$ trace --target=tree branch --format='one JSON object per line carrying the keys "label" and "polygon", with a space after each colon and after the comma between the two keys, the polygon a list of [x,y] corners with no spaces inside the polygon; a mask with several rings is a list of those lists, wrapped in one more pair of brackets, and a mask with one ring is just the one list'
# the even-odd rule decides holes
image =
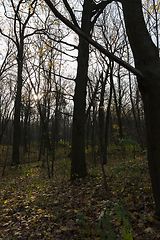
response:
{"label": "tree branch", "polygon": [[94,41],[92,38],[87,35],[74,25],[62,15],[59,13],[50,0],[44,0],[46,3],[50,8],[57,18],[59,18],[64,24],[70,28],[76,33],[80,36],[97,49],[105,55],[111,60],[116,62],[137,76],[141,78],[144,78],[144,76],[140,71],[129,64],[111,53],[107,50],[103,48],[103,46]]}
{"label": "tree branch", "polygon": [[63,0],[63,2],[70,15],[73,22],[76,27],[79,28],[79,26],[76,20],[75,15],[72,10],[70,6],[71,5],[69,5],[67,0]]}

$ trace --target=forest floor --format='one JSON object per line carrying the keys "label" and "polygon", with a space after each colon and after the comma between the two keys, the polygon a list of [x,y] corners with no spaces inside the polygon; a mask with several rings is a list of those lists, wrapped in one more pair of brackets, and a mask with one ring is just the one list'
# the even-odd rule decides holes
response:
{"label": "forest floor", "polygon": [[[88,171],[89,175],[83,179],[78,179],[74,181],[70,181],[70,159],[66,157],[68,153],[61,148],[58,149],[54,169],[54,175],[50,179],[48,176],[47,163],[43,166],[42,162],[33,162],[35,151],[30,157],[30,162],[21,164],[19,168],[10,167],[6,167],[4,176],[0,178],[0,239],[19,239],[23,240],[28,239],[39,239],[70,240],[74,239],[79,240],[86,239],[90,240],[121,239],[138,239],[136,240],[145,239],[160,239],[160,222],[153,219],[154,209],[154,205],[148,168],[146,157],[142,156],[137,157],[133,160],[121,159],[119,152],[116,156],[109,153],[108,163],[105,167],[108,188],[107,193],[104,188],[102,171],[100,164],[94,165],[88,159]],[[0,175],[2,172],[2,167],[0,167]],[[89,149],[86,153],[89,154]]]}

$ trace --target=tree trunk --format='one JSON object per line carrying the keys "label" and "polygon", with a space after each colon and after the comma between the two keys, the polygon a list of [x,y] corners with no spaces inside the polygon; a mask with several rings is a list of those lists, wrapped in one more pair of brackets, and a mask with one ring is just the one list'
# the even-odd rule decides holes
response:
{"label": "tree trunk", "polygon": [[109,129],[110,113],[110,109],[112,101],[112,97],[113,83],[113,68],[114,64],[111,64],[110,75],[110,92],[108,104],[106,113],[105,128],[105,134],[104,145],[103,160],[103,164],[104,166],[107,162],[107,155],[108,141]]}
{"label": "tree trunk", "polygon": [[[29,100],[28,106],[27,104],[25,111],[24,109],[25,113],[25,116],[23,126],[23,149],[24,155],[27,151],[28,153],[28,146],[27,148],[28,138],[28,121],[30,110],[30,99]],[[30,95],[29,97],[30,98]]]}
{"label": "tree trunk", "polygon": [[[72,143],[72,150],[71,173],[71,178],[80,177],[85,177],[87,174],[87,170],[85,156],[85,125],[86,117],[85,113],[86,103],[86,88],[88,77],[88,70],[89,48],[89,44],[84,40],[80,37],[79,39],[78,54],[78,64],[76,82],[75,92],[74,99],[74,109],[73,120]],[[81,30],[87,34],[88,35],[90,35],[91,27],[92,0],[85,0],[84,2],[82,16],[82,23]]]}
{"label": "tree trunk", "polygon": [[55,145],[56,149],[58,147],[59,135],[59,128],[60,122],[59,105],[60,97],[60,93],[57,87],[57,84],[56,87],[56,99],[55,114],[55,134],[54,132],[55,136]]}
{"label": "tree trunk", "polygon": [[21,104],[21,100],[22,82],[22,78],[23,60],[22,53],[19,53],[17,59],[18,57],[18,69],[17,86],[17,90],[15,102],[15,106],[14,121],[13,141],[13,145],[12,160],[12,165],[18,165],[19,163],[19,153],[20,135],[21,132],[20,127],[20,116]]}
{"label": "tree trunk", "polygon": [[144,74],[145,78],[138,78],[138,83],[140,91],[141,92],[144,105],[146,127],[147,137],[147,153],[149,166],[152,185],[154,200],[155,198],[155,215],[160,217],[160,124],[160,85],[160,62],[157,48],[152,41],[145,24],[143,16],[142,9],[141,0],[122,0],[122,3],[126,28],[131,47],[133,52],[136,68]]}
{"label": "tree trunk", "polygon": [[100,151],[102,156],[103,155],[104,147],[104,127],[105,123],[104,118],[105,118],[104,107],[104,96],[105,92],[106,80],[108,76],[108,70],[105,77],[105,79],[103,79],[103,75],[102,73],[100,77],[101,79],[101,91],[100,95],[99,112],[98,119],[99,139],[100,144],[99,142],[99,146],[102,149],[99,149],[99,153]]}
{"label": "tree trunk", "polygon": [[[135,123],[136,128],[138,135],[139,140],[142,151],[144,150],[144,146],[142,137],[142,133],[141,128],[140,121],[139,108],[138,103],[136,104],[137,108],[137,113],[138,111],[137,115],[139,116],[136,116],[136,114],[135,105],[133,101],[132,90],[131,76],[129,72],[129,83],[130,95],[130,99],[132,107],[132,111]],[[139,90],[137,90],[136,93],[136,95],[140,95],[139,94]],[[138,97],[138,99],[137,103],[139,100],[139,96]]]}
{"label": "tree trunk", "polygon": [[[151,88],[151,85],[143,94],[142,90],[142,94],[144,105],[145,117],[147,133],[147,151],[148,161],[151,179],[152,187],[155,203],[155,207],[156,215],[160,217],[160,124],[160,86],[159,83],[156,87],[154,84]],[[160,75],[159,77],[159,82],[160,80]]]}
{"label": "tree trunk", "polygon": [[[118,99],[117,101],[116,89],[115,91],[114,81],[112,84],[113,89],[114,99],[116,110],[117,117],[118,121],[119,133],[119,139],[122,139],[123,137],[122,119],[121,113],[122,103],[121,88],[120,84],[120,80],[119,71],[118,73],[118,77],[117,75],[118,81]],[[120,69],[120,66],[119,67]]]}

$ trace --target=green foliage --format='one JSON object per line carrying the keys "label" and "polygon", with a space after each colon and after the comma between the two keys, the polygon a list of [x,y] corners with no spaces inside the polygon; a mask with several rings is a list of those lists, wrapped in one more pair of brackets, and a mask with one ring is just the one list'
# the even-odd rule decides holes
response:
{"label": "green foliage", "polygon": [[26,165],[23,169],[23,176],[24,178],[29,176],[31,170],[30,169],[28,165]]}
{"label": "green foliage", "polygon": [[140,146],[137,141],[136,141],[129,139],[120,139],[119,141],[119,145],[123,147],[129,147],[129,150],[133,150],[131,151],[136,150],[140,152],[141,150]]}
{"label": "green foliage", "polygon": [[132,147],[136,146],[135,147],[139,148],[139,146],[138,142],[130,139],[121,139],[120,141],[119,139],[119,144],[122,146],[126,146],[127,145]]}
{"label": "green foliage", "polygon": [[83,213],[79,212],[80,213],[77,213],[76,219],[76,223],[77,225],[81,225],[84,226],[84,230],[82,232],[81,230],[79,236],[82,236],[84,233],[87,238],[90,234],[90,227],[87,222],[87,219]]}
{"label": "green foliage", "polygon": [[[107,201],[102,204],[107,206],[102,210],[102,211],[100,215],[98,224],[97,225],[97,235],[100,236],[100,240],[104,240],[107,239],[112,240],[116,239],[116,235],[117,236],[113,229],[112,230],[113,225],[111,217],[111,214],[109,210],[110,208],[114,208],[114,210],[116,214],[117,221],[121,224],[121,234],[123,235],[123,239],[126,240],[133,240],[133,237],[134,233],[131,225],[129,222],[128,214],[127,213],[125,209],[117,203],[115,203],[111,201]],[[112,210],[113,212],[113,209]]]}
{"label": "green foliage", "polygon": [[77,214],[76,218],[77,216],[76,220],[76,224],[81,224],[85,226],[86,224],[86,219],[83,213],[77,213]]}
{"label": "green foliage", "polygon": [[115,232],[112,229],[113,224],[110,217],[110,211],[108,209],[104,208],[104,209],[101,213],[99,219],[99,221],[97,225],[97,236],[100,236],[100,240],[111,239],[109,240],[114,240],[116,236]]}

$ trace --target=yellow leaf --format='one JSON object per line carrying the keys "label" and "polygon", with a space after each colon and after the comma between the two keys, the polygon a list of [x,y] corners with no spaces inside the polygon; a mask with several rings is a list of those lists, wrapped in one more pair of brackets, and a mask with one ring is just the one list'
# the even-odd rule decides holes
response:
{"label": "yellow leaf", "polygon": [[6,200],[4,201],[5,205],[8,201]]}
{"label": "yellow leaf", "polygon": [[75,214],[76,213],[80,211],[79,210],[74,209]]}
{"label": "yellow leaf", "polygon": [[38,209],[37,212],[42,212],[42,209]]}
{"label": "yellow leaf", "polygon": [[70,212],[72,210],[70,209],[65,212]]}
{"label": "yellow leaf", "polygon": [[152,216],[149,216],[147,217],[150,222],[153,222],[154,220]]}
{"label": "yellow leaf", "polygon": [[124,188],[122,188],[121,191],[122,193],[124,190]]}
{"label": "yellow leaf", "polygon": [[66,231],[70,229],[63,226],[61,226],[60,229],[62,231]]}

